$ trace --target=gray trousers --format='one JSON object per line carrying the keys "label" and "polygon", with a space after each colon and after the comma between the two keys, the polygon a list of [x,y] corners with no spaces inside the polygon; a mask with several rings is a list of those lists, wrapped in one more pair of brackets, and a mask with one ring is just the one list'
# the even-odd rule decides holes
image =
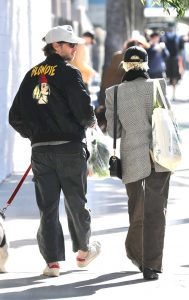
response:
{"label": "gray trousers", "polygon": [[164,242],[166,219],[166,212],[170,178],[171,172],[156,172],[152,169],[150,176],[142,180],[132,183],[126,184],[126,188],[128,196],[128,209],[130,225],[129,228],[125,243],[127,256],[139,267],[146,267],[154,269],[158,272],[162,272],[162,263]]}
{"label": "gray trousers", "polygon": [[36,199],[40,214],[40,225],[37,233],[37,237],[39,249],[43,257],[47,263],[57,261],[65,260],[65,250],[63,230],[59,218],[59,210],[60,194],[62,190],[66,199],[64,201],[70,234],[72,241],[73,251],[76,252],[79,250],[87,251],[91,232],[90,226],[91,222],[90,214],[86,206],[87,200],[85,196],[87,187],[87,172],[86,151],[81,143],[70,144],[43,146],[32,148],[32,168],[34,176],[33,180],[35,184]]}

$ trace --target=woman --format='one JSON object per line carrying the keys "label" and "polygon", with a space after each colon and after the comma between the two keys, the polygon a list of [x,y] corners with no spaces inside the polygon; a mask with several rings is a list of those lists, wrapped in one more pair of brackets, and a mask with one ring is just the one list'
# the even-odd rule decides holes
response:
{"label": "woman", "polygon": [[90,54],[90,50],[89,46],[93,44],[95,42],[94,37],[94,35],[90,32],[85,32],[82,36],[84,43],[85,44],[81,44],[77,45],[77,51],[74,57],[70,63],[72,65],[79,69],[81,73],[82,77],[83,80],[88,93],[90,93],[89,89],[89,85],[90,85],[92,80],[96,75],[97,77],[97,73],[93,68],[91,63]]}
{"label": "woman", "polygon": [[[134,46],[127,49],[124,56],[123,67],[126,72],[123,77],[122,82],[118,87],[117,114],[117,138],[121,138],[120,149],[120,155],[122,163],[122,179],[126,187],[128,198],[128,208],[130,224],[125,244],[127,255],[132,261],[143,273],[143,278],[149,280],[158,279],[158,273],[162,272],[162,263],[165,228],[165,215],[167,204],[170,175],[171,174],[168,170],[153,162],[150,155],[150,148],[152,140],[152,132],[151,119],[153,111],[153,79],[149,79],[148,71],[148,56],[146,51],[142,47]],[[114,90],[114,86],[106,89],[106,108],[107,130],[110,136],[113,137]],[[159,79],[164,95],[166,88],[166,84],[164,79]]]}
{"label": "woman", "polygon": [[101,88],[99,98],[99,103],[102,104],[98,106],[95,111],[98,122],[99,125],[103,132],[106,132],[106,128],[107,126],[105,116],[105,104],[104,106],[105,98],[105,90],[109,87],[113,85],[118,84],[120,83],[124,74],[125,73],[121,63],[122,63],[126,49],[127,49],[132,46],[140,46],[146,49],[150,46],[149,45],[144,36],[139,36],[136,38],[131,38],[125,41],[121,50],[113,53],[109,66],[105,69],[104,69],[101,82]]}

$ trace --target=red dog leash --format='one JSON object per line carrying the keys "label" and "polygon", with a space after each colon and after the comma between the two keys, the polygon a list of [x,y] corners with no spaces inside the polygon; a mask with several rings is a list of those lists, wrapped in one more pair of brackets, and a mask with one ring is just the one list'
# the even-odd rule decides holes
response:
{"label": "red dog leash", "polygon": [[8,207],[12,202],[16,195],[23,183],[28,174],[31,169],[31,163],[29,166],[22,177],[15,189],[10,197],[6,203],[6,204],[2,209],[1,211],[0,209],[0,214],[1,214],[3,218],[5,218],[5,214],[4,214]]}

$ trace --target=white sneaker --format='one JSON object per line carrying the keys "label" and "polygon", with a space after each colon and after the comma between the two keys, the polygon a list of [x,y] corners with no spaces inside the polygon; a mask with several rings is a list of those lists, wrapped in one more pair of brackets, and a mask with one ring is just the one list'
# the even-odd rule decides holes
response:
{"label": "white sneaker", "polygon": [[98,241],[94,241],[89,247],[88,254],[85,258],[76,257],[77,265],[79,267],[85,267],[100,254],[101,246],[101,245]]}
{"label": "white sneaker", "polygon": [[49,265],[48,263],[47,265],[43,272],[43,275],[51,277],[58,277],[60,274],[60,267],[58,263],[56,263],[50,266]]}

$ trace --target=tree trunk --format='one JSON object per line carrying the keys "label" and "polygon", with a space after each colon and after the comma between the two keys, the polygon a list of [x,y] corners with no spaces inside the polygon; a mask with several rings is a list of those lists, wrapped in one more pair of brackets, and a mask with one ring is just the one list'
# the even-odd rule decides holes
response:
{"label": "tree trunk", "polygon": [[128,38],[127,37],[126,26],[125,20],[126,22],[125,13],[125,6],[128,1],[129,0],[107,0],[106,9],[106,30],[105,51],[105,55],[104,68],[106,68],[109,64],[112,54],[116,51],[121,49],[123,44],[124,39]]}
{"label": "tree trunk", "polygon": [[106,29],[105,52],[105,57],[104,64],[102,72],[101,86],[99,96],[99,106],[96,110],[96,114],[99,124],[103,131],[107,130],[106,129],[105,110],[105,92],[106,84],[107,68],[110,64],[113,53],[123,49],[123,45],[126,40],[132,37],[132,32],[137,29],[142,35],[143,33],[144,20],[143,11],[144,7],[139,0],[107,0],[106,9]]}
{"label": "tree trunk", "polygon": [[138,30],[143,35],[143,6],[139,0],[107,0],[106,9],[106,29],[105,52],[105,57],[103,69],[102,74],[102,83],[99,97],[99,101],[100,105],[104,105],[105,95],[103,86],[104,74],[106,70],[110,63],[113,53],[117,51],[122,50],[124,42],[129,38],[131,38],[133,30]]}
{"label": "tree trunk", "polygon": [[138,30],[143,35],[144,23],[144,19],[143,12],[144,8],[140,1],[141,0],[107,0],[106,11],[106,29],[105,52],[105,57],[104,68],[107,67],[114,52],[122,49],[123,43],[129,38],[131,38],[133,30]]}
{"label": "tree trunk", "polygon": [[140,0],[134,0],[133,3],[134,1],[135,13],[135,26],[134,30],[135,30],[139,31],[143,36],[144,32],[145,24],[144,11],[144,7],[141,2]]}

